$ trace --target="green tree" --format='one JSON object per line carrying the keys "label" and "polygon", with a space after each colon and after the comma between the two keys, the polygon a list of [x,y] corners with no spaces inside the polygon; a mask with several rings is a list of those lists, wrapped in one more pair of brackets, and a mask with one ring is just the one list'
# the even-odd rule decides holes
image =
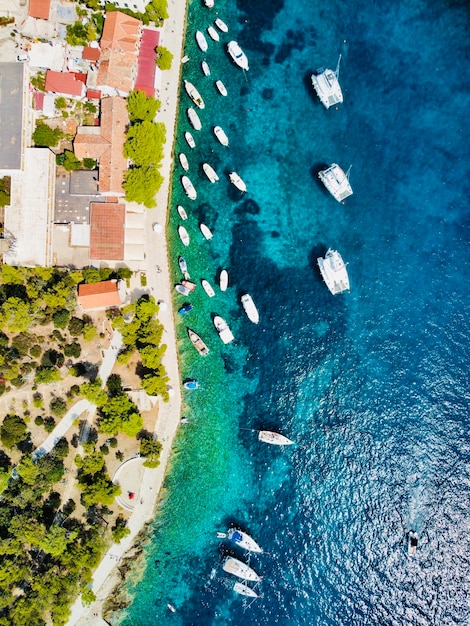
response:
{"label": "green tree", "polygon": [[128,129],[124,149],[125,156],[132,160],[135,165],[143,167],[158,167],[163,159],[163,146],[166,141],[166,132],[164,123],[153,123],[146,120],[141,123],[135,124]]}
{"label": "green tree", "polygon": [[64,136],[63,132],[59,128],[53,129],[43,122],[39,121],[36,124],[35,132],[34,130],[32,137],[35,146],[44,147],[51,147],[56,146],[59,142]]}
{"label": "green tree", "polygon": [[0,179],[0,207],[4,207],[9,205],[11,200],[11,176],[6,176]]}
{"label": "green tree", "polygon": [[101,274],[99,269],[93,267],[89,267],[84,269],[83,268],[82,274],[83,272],[83,277],[84,281],[88,284],[95,283],[97,283],[101,281]]}
{"label": "green tree", "polygon": [[162,359],[166,349],[166,345],[156,346],[150,345],[140,350],[140,356],[143,364],[145,368],[156,370],[160,367]]}
{"label": "green tree", "polygon": [[0,323],[2,327],[7,327],[10,332],[20,332],[25,331],[34,324],[34,314],[33,314],[29,303],[14,297],[10,297],[0,306]]}
{"label": "green tree", "polygon": [[119,279],[126,280],[131,278],[133,274],[133,272],[130,268],[126,267],[122,267],[118,269],[117,274]]}
{"label": "green tree", "polygon": [[158,466],[160,462],[159,459],[162,447],[162,445],[159,441],[149,438],[142,438],[140,444],[140,455],[146,458],[144,465],[145,467],[154,468]]}
{"label": "green tree", "polygon": [[97,34],[93,23],[84,23],[81,21],[76,21],[74,24],[66,26],[66,42],[72,46],[86,46],[88,42],[97,40]]}
{"label": "green tree", "polygon": [[141,384],[143,389],[151,396],[161,396],[164,401],[167,402],[169,401],[169,396],[167,386],[168,386],[169,378],[166,376],[157,375],[148,373],[150,374],[145,374]]}
{"label": "green tree", "polygon": [[45,366],[41,366],[36,370],[35,377],[35,382],[39,384],[43,383],[47,383],[58,382],[61,378],[60,371],[56,368],[51,366],[47,367]]}
{"label": "green tree", "polygon": [[146,23],[153,22],[158,25],[162,24],[163,20],[168,19],[169,16],[167,8],[167,0],[151,0],[147,5],[145,15],[149,21],[146,21]]}
{"label": "green tree", "polygon": [[17,352],[19,356],[24,357],[29,351],[35,343],[35,336],[26,332],[22,332],[15,336],[12,340],[11,348]]}
{"label": "green tree", "polygon": [[142,429],[143,423],[142,418],[139,413],[135,404],[131,401],[127,395],[123,394],[109,399],[107,403],[101,407],[101,417],[99,423],[99,428],[101,432],[116,435],[120,430],[130,436],[134,436]]}
{"label": "green tree", "polygon": [[54,327],[63,329],[67,327],[70,319],[70,312],[65,309],[60,309],[55,311],[53,315],[53,319]]}
{"label": "green tree", "polygon": [[55,105],[56,109],[63,109],[67,108],[67,101],[65,97],[61,96],[58,96],[55,101]]}
{"label": "green tree", "polygon": [[173,55],[168,49],[163,46],[157,46],[156,51],[157,55],[156,56],[156,64],[160,70],[169,70],[171,67],[173,59]]}
{"label": "green tree", "polygon": [[74,342],[70,344],[66,344],[64,347],[64,354],[66,357],[70,357],[77,358],[80,356],[81,352],[81,347],[79,343],[75,342]]}
{"label": "green tree", "polygon": [[156,202],[155,197],[163,182],[163,177],[159,171],[154,167],[132,167],[124,175],[123,189],[124,187],[126,200],[130,202],[136,202],[143,205],[148,208],[152,208],[156,206]]}
{"label": "green tree", "polygon": [[91,323],[92,324],[85,324],[82,331],[84,339],[87,343],[91,341],[95,338],[97,331],[96,327]]}
{"label": "green tree", "polygon": [[44,406],[44,402],[42,394],[38,392],[35,392],[33,396],[33,406],[36,408],[41,408]]}
{"label": "green tree", "polygon": [[99,407],[104,405],[107,401],[108,397],[106,393],[102,388],[102,382],[98,377],[94,382],[84,383],[80,386],[80,392],[82,396],[90,402],[94,404]]}
{"label": "green tree", "polygon": [[126,520],[121,516],[118,516],[114,525],[111,530],[113,539],[115,543],[119,543],[124,537],[130,534],[130,530],[127,526]]}
{"label": "green tree", "polygon": [[95,452],[82,458],[79,454],[75,458],[75,463],[80,470],[80,475],[92,476],[104,470],[105,463],[103,455],[101,452]]}
{"label": "green tree", "polygon": [[82,334],[84,323],[82,319],[76,317],[72,317],[68,325],[68,329],[71,335],[74,336],[78,336]]}
{"label": "green tree", "polygon": [[15,284],[19,285],[23,284],[24,280],[22,269],[5,264],[1,266],[1,282],[4,284]]}
{"label": "green tree", "polygon": [[29,485],[33,485],[37,482],[39,475],[40,477],[41,470],[39,466],[33,462],[31,455],[25,455],[21,460],[17,466],[17,472],[22,479],[24,483]]}
{"label": "green tree", "polygon": [[160,102],[151,97],[147,97],[143,91],[136,90],[131,91],[127,99],[127,106],[130,122],[140,122],[147,121],[152,122],[160,106]]}
{"label": "green tree", "polygon": [[89,158],[84,158],[83,161],[83,167],[87,169],[91,170],[95,169],[97,165],[97,161],[93,159]]}
{"label": "green tree", "polygon": [[2,442],[7,448],[11,448],[21,442],[26,438],[26,434],[27,426],[24,420],[20,417],[13,414],[9,414],[4,419],[0,429],[0,438]]}
{"label": "green tree", "polygon": [[63,417],[67,411],[67,403],[61,398],[56,397],[52,399],[50,403],[50,410],[53,415],[59,418]]}

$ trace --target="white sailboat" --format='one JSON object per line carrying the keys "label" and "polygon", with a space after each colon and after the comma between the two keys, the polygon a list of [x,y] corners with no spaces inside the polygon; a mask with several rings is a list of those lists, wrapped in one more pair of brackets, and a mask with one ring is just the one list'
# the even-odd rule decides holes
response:
{"label": "white sailboat", "polygon": [[187,115],[190,122],[192,126],[195,130],[201,130],[202,126],[202,124],[198,115],[196,111],[191,107],[187,109]]}
{"label": "white sailboat", "polygon": [[246,192],[247,190],[246,184],[236,172],[231,172],[229,175],[230,182],[238,189],[242,192]]}
{"label": "white sailboat", "polygon": [[185,210],[181,205],[177,205],[177,211],[182,220],[187,220],[188,218],[188,216]]}
{"label": "white sailboat", "polygon": [[238,560],[232,557],[227,557],[223,564],[223,568],[225,572],[229,573],[238,577],[244,580],[249,580],[259,582],[261,578],[252,568]]}
{"label": "white sailboat", "polygon": [[203,163],[203,170],[208,179],[211,183],[216,183],[219,179],[219,177],[213,168],[207,163]]}
{"label": "white sailboat", "polygon": [[317,262],[322,276],[328,288],[333,295],[341,293],[345,291],[349,291],[350,287],[348,274],[346,266],[339,252],[335,251],[330,248],[326,253],[324,258],[322,257],[317,258]]}
{"label": "white sailboat", "polygon": [[236,582],[234,585],[233,590],[237,593],[244,596],[255,598],[259,598],[260,596],[250,587],[247,584],[239,582]]}
{"label": "white sailboat", "polygon": [[340,202],[353,194],[353,192],[349,180],[349,174],[351,166],[346,173],[343,170],[338,164],[334,163],[326,169],[319,172],[318,175],[320,179],[326,188],[337,201]]}
{"label": "white sailboat", "polygon": [[217,139],[221,145],[225,146],[229,146],[229,141],[227,136],[223,129],[219,126],[215,126],[213,129],[214,134]]}
{"label": "white sailboat", "polygon": [[343,102],[343,97],[341,88],[339,82],[339,71],[341,58],[340,54],[337,65],[335,72],[334,70],[321,68],[317,70],[316,74],[312,74],[311,79],[313,87],[320,100],[326,109]]}
{"label": "white sailboat", "polygon": [[201,285],[206,293],[210,298],[215,296],[215,292],[211,285],[210,284],[206,279],[201,279]]}
{"label": "white sailboat", "polygon": [[204,76],[209,76],[211,72],[210,71],[210,67],[208,63],[205,60],[201,62],[201,66]]}
{"label": "white sailboat", "polygon": [[276,432],[262,430],[264,431],[259,431],[258,438],[262,442],[274,445],[281,445],[279,446],[287,445],[291,445],[295,443],[288,438]]}

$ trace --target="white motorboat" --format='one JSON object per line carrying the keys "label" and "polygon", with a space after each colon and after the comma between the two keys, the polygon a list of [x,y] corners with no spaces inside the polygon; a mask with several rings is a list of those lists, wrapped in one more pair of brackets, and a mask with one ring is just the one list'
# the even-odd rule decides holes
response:
{"label": "white motorboat", "polygon": [[197,107],[201,109],[205,109],[205,104],[200,94],[196,88],[190,81],[184,80],[185,89],[188,95]]}
{"label": "white motorboat", "polygon": [[227,533],[227,537],[230,541],[243,549],[251,552],[262,553],[263,551],[261,547],[252,538],[252,537],[245,532],[235,528],[230,528]]}
{"label": "white motorboat", "polygon": [[183,188],[186,194],[191,200],[195,200],[197,196],[197,193],[189,177],[184,175],[183,177],[182,175],[181,181]]}
{"label": "white motorboat", "polygon": [[187,328],[188,335],[192,343],[200,355],[205,356],[209,355],[209,350],[207,346],[199,335],[194,331],[189,328]]}
{"label": "white motorboat", "polygon": [[227,90],[224,84],[221,80],[217,80],[215,83],[217,89],[222,96],[227,96]]}
{"label": "white motorboat", "polygon": [[223,269],[220,273],[219,280],[219,284],[220,290],[224,292],[227,289],[228,285],[229,276],[227,270]]}
{"label": "white motorboat", "polygon": [[206,52],[208,48],[208,45],[206,39],[204,35],[201,31],[197,30],[195,34],[196,40],[197,43],[201,51]]}
{"label": "white motorboat", "polygon": [[225,146],[229,146],[229,141],[227,136],[223,129],[219,126],[215,126],[213,129],[214,134],[217,139],[221,145]]}
{"label": "white motorboat", "polygon": [[188,145],[191,149],[193,149],[197,146],[196,145],[195,141],[192,135],[189,131],[186,131],[184,134],[185,139]]}
{"label": "white motorboat", "polygon": [[184,55],[181,60],[182,65],[183,64],[187,63],[190,59],[191,58],[187,55]]}
{"label": "white motorboat", "polygon": [[207,32],[211,39],[215,41],[219,41],[220,39],[220,37],[218,33],[214,27],[210,25],[211,26],[207,27]]}
{"label": "white motorboat", "polygon": [[215,296],[215,292],[211,285],[210,284],[206,279],[201,279],[201,285],[208,296],[209,297],[213,297]]}
{"label": "white motorboat", "polygon": [[207,8],[213,8],[214,6],[214,0],[203,0],[204,4]]}
{"label": "white motorboat", "polygon": [[187,262],[186,261],[184,257],[180,256],[178,258],[178,263],[180,270],[181,271],[183,275],[185,280],[189,280],[190,276],[188,272]]}
{"label": "white motorboat", "polygon": [[339,81],[339,70],[341,58],[341,54],[335,71],[329,69],[319,68],[315,74],[312,74],[311,79],[314,90],[322,103],[327,109],[339,103],[343,103],[343,97]]}
{"label": "white motorboat", "polygon": [[185,227],[181,225],[179,226],[178,227],[178,234],[182,242],[185,246],[189,246],[190,242],[190,238],[188,233]]}
{"label": "white motorboat", "polygon": [[354,193],[349,182],[349,172],[351,167],[346,174],[341,167],[335,163],[334,163],[326,169],[319,172],[318,176],[327,189],[339,203]]}
{"label": "white motorboat", "polygon": [[231,343],[234,339],[232,332],[225,320],[221,316],[215,315],[213,321],[214,325],[218,333],[220,338],[224,344]]}
{"label": "white motorboat", "polygon": [[258,582],[261,580],[261,577],[250,567],[244,563],[232,557],[228,557],[224,560],[223,567],[224,571],[240,578],[244,580],[248,580]]}
{"label": "white motorboat", "polygon": [[248,71],[249,69],[248,60],[246,55],[236,41],[233,40],[228,43],[227,48],[228,53],[236,65],[243,69],[243,70]]}
{"label": "white motorboat", "polygon": [[238,189],[242,192],[246,192],[247,190],[246,184],[236,172],[231,172],[229,175],[230,182]]}
{"label": "white motorboat", "polygon": [[202,124],[198,115],[196,111],[191,107],[187,109],[187,115],[190,122],[194,129],[199,131],[202,127]]}
{"label": "white motorboat", "polygon": [[205,60],[201,62],[201,65],[202,71],[205,76],[209,76],[211,72],[210,73],[210,68],[208,63]]}
{"label": "white motorboat", "polygon": [[203,163],[203,170],[206,175],[208,179],[211,183],[214,183],[219,180],[219,177],[213,168],[207,163]]}
{"label": "white motorboat", "polygon": [[199,226],[201,232],[206,240],[208,240],[212,239],[213,235],[211,231],[206,224],[202,223]]}
{"label": "white motorboat", "polygon": [[236,582],[234,585],[233,590],[237,593],[244,596],[255,598],[259,598],[258,594],[250,587],[247,584],[239,582]]}
{"label": "white motorboat", "polygon": [[187,214],[185,210],[181,205],[177,205],[177,211],[182,220],[187,220],[188,218]]}
{"label": "white motorboat", "polygon": [[274,445],[281,445],[279,446],[287,445],[291,445],[295,443],[283,435],[276,432],[270,431],[259,431],[258,439],[263,442]]}
{"label": "white motorboat", "polygon": [[246,314],[250,321],[257,324],[259,321],[259,314],[257,309],[250,294],[243,294],[241,297],[241,302]]}
{"label": "white motorboat", "polygon": [[222,19],[218,18],[217,17],[214,21],[215,24],[220,31],[225,33],[229,30],[227,25],[226,24]]}
{"label": "white motorboat", "polygon": [[184,170],[187,171],[189,170],[189,165],[188,160],[185,154],[184,153],[180,153],[178,156],[180,163]]}
{"label": "white motorboat", "polygon": [[175,286],[175,290],[182,295],[187,296],[190,294],[190,290],[186,287],[181,284],[176,284]]}
{"label": "white motorboat", "polygon": [[349,279],[346,266],[339,252],[338,252],[329,248],[324,257],[317,258],[317,262],[322,276],[328,288],[333,295],[341,293],[350,289]]}
{"label": "white motorboat", "polygon": [[415,555],[418,544],[418,535],[416,531],[410,530],[408,534],[408,556],[410,557]]}

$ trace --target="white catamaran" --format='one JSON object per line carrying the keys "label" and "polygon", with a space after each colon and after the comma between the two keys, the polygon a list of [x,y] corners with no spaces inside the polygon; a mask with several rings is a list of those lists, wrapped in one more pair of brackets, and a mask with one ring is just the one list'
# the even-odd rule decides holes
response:
{"label": "white catamaran", "polygon": [[324,257],[317,258],[317,262],[322,276],[328,288],[333,295],[341,293],[350,289],[349,279],[346,266],[339,252],[338,252],[329,248]]}
{"label": "white catamaran", "polygon": [[343,103],[343,97],[339,81],[339,71],[341,58],[340,54],[336,69],[337,70],[326,69],[322,68],[318,69],[316,73],[311,76],[312,85],[321,102],[327,109],[339,103]]}
{"label": "white catamaran", "polygon": [[318,176],[327,189],[339,203],[353,194],[353,192],[349,180],[350,167],[346,173],[344,171],[338,164],[334,163],[326,169],[319,172]]}

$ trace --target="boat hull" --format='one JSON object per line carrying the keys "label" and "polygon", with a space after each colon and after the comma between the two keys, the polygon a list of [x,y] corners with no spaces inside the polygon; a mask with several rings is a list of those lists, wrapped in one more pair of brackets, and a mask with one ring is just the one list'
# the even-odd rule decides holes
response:
{"label": "boat hull", "polygon": [[186,228],[180,225],[178,228],[178,233],[180,238],[182,242],[185,246],[189,246],[190,242],[190,238]]}
{"label": "boat hull", "polygon": [[232,557],[227,557],[224,562],[223,567],[224,571],[244,580],[249,580],[251,581],[258,582],[262,579],[260,577],[252,568],[238,560]]}
{"label": "boat hull", "polygon": [[330,249],[329,248],[324,258],[322,257],[317,258],[317,261],[320,272],[324,281],[332,295],[336,295],[350,290],[350,284],[346,266],[341,256],[337,251]]}
{"label": "boat hull", "polygon": [[249,320],[255,324],[259,323],[259,314],[257,309],[250,295],[245,293],[241,298],[241,302],[245,312]]}
{"label": "boat hull", "polygon": [[237,66],[246,71],[250,70],[247,57],[237,42],[232,40],[227,44],[227,50],[229,55]]}
{"label": "boat hull", "polygon": [[258,598],[259,597],[254,590],[249,587],[249,586],[245,584],[240,582],[236,582],[234,585],[233,590],[237,593],[241,595],[254,598]]}
{"label": "boat hull", "polygon": [[215,136],[219,143],[224,146],[228,146],[229,145],[229,141],[227,136],[224,130],[219,126],[215,126],[213,130]]}
{"label": "boat hull", "polygon": [[337,201],[341,202],[354,193],[349,182],[348,177],[339,165],[333,163],[330,167],[317,173],[319,178],[326,188]]}
{"label": "boat hull", "polygon": [[215,292],[214,290],[210,284],[206,279],[202,279],[201,282],[201,284],[205,292],[208,296],[209,297],[213,297],[215,296]]}
{"label": "boat hull", "polygon": [[220,274],[219,281],[220,290],[224,292],[227,288],[228,286],[228,282],[229,278],[228,273],[226,270],[222,270]]}
{"label": "boat hull", "polygon": [[222,81],[221,80],[217,80],[215,84],[217,89],[222,96],[227,96],[228,93],[226,88]]}
{"label": "boat hull", "polygon": [[252,552],[258,553],[262,553],[264,551],[262,549],[252,537],[243,531],[235,528],[231,528],[227,533],[227,537],[231,542],[245,550]]}
{"label": "boat hull", "polygon": [[202,234],[206,240],[211,240],[213,237],[213,235],[210,229],[204,224],[200,224],[200,229]]}
{"label": "boat hull", "polygon": [[209,354],[209,350],[207,346],[199,335],[194,331],[188,328],[187,330],[189,338],[191,342],[201,356],[206,356]]}
{"label": "boat hull", "polygon": [[216,315],[213,321],[220,338],[224,344],[229,344],[234,340],[234,336],[231,330],[225,320],[221,316]]}
{"label": "boat hull", "polygon": [[278,433],[270,431],[260,431],[258,437],[259,440],[265,443],[282,446],[285,445],[292,445],[294,442],[286,437]]}

